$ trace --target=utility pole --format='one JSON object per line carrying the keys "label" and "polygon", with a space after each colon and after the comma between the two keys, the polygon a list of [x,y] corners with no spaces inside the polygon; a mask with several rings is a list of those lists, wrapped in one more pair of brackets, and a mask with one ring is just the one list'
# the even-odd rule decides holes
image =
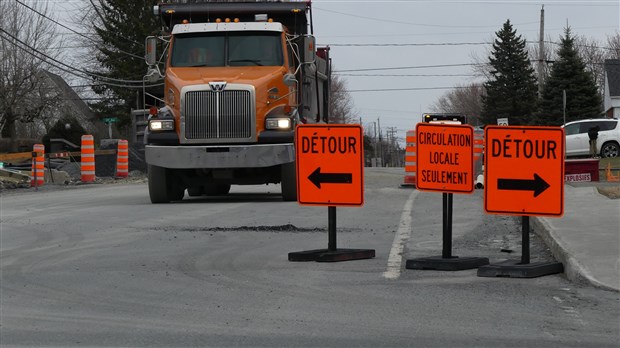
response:
{"label": "utility pole", "polygon": [[373,122],[374,130],[373,141],[374,145],[373,148],[373,156],[374,164],[376,167],[377,163],[377,154],[378,150],[377,137],[377,123],[375,122]]}
{"label": "utility pole", "polygon": [[380,166],[383,167],[383,151],[382,138],[382,134],[380,124],[380,118],[378,118],[377,123],[378,123],[379,133],[379,143],[380,161]]}
{"label": "utility pole", "polygon": [[396,157],[395,144],[395,139],[396,127],[390,127],[388,128],[389,142],[390,164],[391,168],[396,166],[395,161]]}
{"label": "utility pole", "polygon": [[544,62],[545,58],[544,45],[544,5],[542,5],[540,18],[539,49],[538,72],[538,97],[542,99],[542,91],[544,80]]}

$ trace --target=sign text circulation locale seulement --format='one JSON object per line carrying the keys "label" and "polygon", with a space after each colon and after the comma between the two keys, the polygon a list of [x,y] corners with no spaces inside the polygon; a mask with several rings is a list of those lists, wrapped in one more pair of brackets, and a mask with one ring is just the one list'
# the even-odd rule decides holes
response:
{"label": "sign text circulation locale seulement", "polygon": [[448,125],[419,123],[416,128],[418,171],[416,178],[417,188],[445,192],[473,192],[473,127],[466,125]]}

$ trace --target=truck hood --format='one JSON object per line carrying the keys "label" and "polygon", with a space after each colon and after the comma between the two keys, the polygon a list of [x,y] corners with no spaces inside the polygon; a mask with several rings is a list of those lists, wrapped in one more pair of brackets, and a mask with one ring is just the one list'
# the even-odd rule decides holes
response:
{"label": "truck hood", "polygon": [[168,68],[167,73],[169,81],[175,85],[180,89],[185,85],[206,84],[213,81],[225,81],[228,83],[233,83],[250,84],[256,86],[267,82],[279,77],[281,78],[287,71],[284,67],[278,66],[279,67],[244,66],[242,67],[206,67],[190,68],[186,67],[174,68]]}

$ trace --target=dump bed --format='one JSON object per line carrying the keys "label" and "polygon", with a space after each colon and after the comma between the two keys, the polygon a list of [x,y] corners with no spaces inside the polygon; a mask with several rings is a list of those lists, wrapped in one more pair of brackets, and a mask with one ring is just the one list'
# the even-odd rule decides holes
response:
{"label": "dump bed", "polygon": [[310,1],[280,2],[267,2],[245,1],[226,2],[218,1],[204,1],[206,2],[186,3],[163,3],[158,5],[158,10],[164,24],[166,31],[170,32],[175,24],[181,23],[183,20],[187,20],[191,23],[215,22],[218,17],[222,20],[226,18],[237,18],[242,22],[255,22],[255,14],[265,14],[275,22],[279,22],[286,26],[293,34],[308,34],[308,20],[306,13],[310,11]]}

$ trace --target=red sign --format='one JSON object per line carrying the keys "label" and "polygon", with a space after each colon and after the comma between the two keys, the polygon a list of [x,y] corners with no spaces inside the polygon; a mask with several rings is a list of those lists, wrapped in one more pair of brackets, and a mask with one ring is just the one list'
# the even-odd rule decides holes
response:
{"label": "red sign", "polygon": [[418,123],[416,127],[416,148],[417,156],[416,187],[421,190],[436,191],[450,193],[472,193],[474,189],[474,159],[473,155],[474,143],[473,127],[468,125],[446,124]]}
{"label": "red sign", "polygon": [[296,127],[296,152],[297,174],[298,202],[305,205],[349,206],[363,206],[363,131],[361,125],[328,125],[324,124],[316,125],[303,124]]}
{"label": "red sign", "polygon": [[564,203],[564,167],[565,149],[564,130],[560,127],[508,126],[486,126],[485,134],[484,206],[487,213],[527,216],[534,215],[559,217],[563,215]]}

